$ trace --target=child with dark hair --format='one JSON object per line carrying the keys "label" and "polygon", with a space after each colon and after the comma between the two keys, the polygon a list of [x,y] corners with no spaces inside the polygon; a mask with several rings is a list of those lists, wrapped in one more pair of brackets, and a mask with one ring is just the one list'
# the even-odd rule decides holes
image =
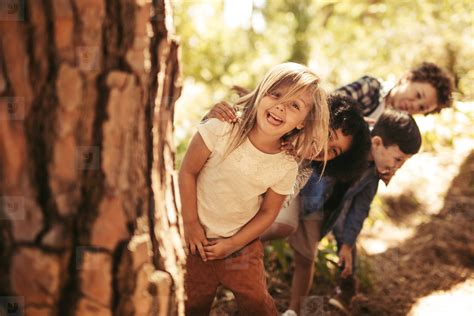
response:
{"label": "child with dark hair", "polygon": [[[283,207],[272,225],[261,235],[262,241],[284,238],[295,232],[298,225],[298,219],[302,215],[300,203],[292,203],[293,200],[299,200],[299,193],[301,189],[312,175],[318,177],[317,181],[321,181],[319,175],[324,173],[325,176],[336,179],[342,183],[351,183],[357,180],[366,169],[367,158],[370,148],[370,133],[367,125],[360,113],[356,101],[346,97],[333,95],[328,97],[328,105],[331,113],[330,124],[330,133],[328,143],[329,150],[327,163],[325,165],[321,154],[309,161],[303,162],[296,181],[293,194],[288,197]],[[317,195],[324,194],[324,191],[314,193]],[[345,145],[337,145],[345,142]]]}
{"label": "child with dark hair", "polygon": [[[307,157],[300,165],[297,179],[293,189],[293,194],[289,196],[274,222],[261,236],[261,240],[269,240],[287,237],[296,230],[300,210],[297,204],[292,204],[292,208],[288,207],[292,199],[296,198],[300,190],[308,180],[314,171],[320,174],[324,170],[325,174],[338,179],[343,182],[349,182],[354,181],[362,174],[366,167],[367,157],[370,147],[370,139],[368,127],[362,116],[356,101],[347,97],[332,95],[327,100],[330,113],[330,122],[326,161],[323,152],[314,157]],[[231,107],[225,102],[221,102],[210,111],[206,117],[230,120],[225,111]],[[245,93],[245,89],[237,87],[236,91],[240,94]]]}
{"label": "child with dark hair", "polygon": [[365,76],[352,83],[337,89],[335,93],[353,98],[360,103],[364,116],[376,120],[386,108],[392,108],[398,110],[406,111],[411,114],[429,114],[438,112],[442,109],[452,105],[453,82],[450,75],[435,64],[433,63],[425,62],[420,65],[410,70],[400,78],[396,85],[387,92],[383,88],[381,82],[376,78],[369,76]]}
{"label": "child with dark hair", "polygon": [[290,307],[285,316],[296,315],[295,311],[299,311],[301,298],[307,295],[312,283],[314,271],[314,261],[316,257],[318,241],[333,229],[339,250],[340,263],[343,265],[341,285],[343,295],[332,300],[336,304],[347,305],[355,292],[355,280],[352,276],[355,268],[355,243],[369,212],[371,203],[377,191],[380,176],[398,170],[406,160],[418,152],[421,146],[421,134],[415,121],[408,113],[391,110],[386,110],[376,123],[371,133],[371,146],[367,164],[363,174],[356,182],[349,184],[342,182],[334,177],[324,176],[320,181],[318,173],[314,173],[304,188],[300,191],[300,201],[295,199],[293,203],[300,203],[304,216],[300,218],[297,231],[289,239],[290,245],[295,251],[295,270],[292,282],[292,294]]}
{"label": "child with dark hair", "polygon": [[[361,172],[365,169],[366,157],[370,147],[370,142],[369,131],[366,123],[360,119],[362,114],[356,101],[350,98],[334,95],[328,96],[328,103],[330,108],[331,116],[330,126],[333,131],[339,131],[346,136],[352,136],[352,142],[350,148],[345,152],[335,156],[334,158],[328,161],[325,167],[325,174],[339,179],[346,182],[356,179],[360,176]],[[312,164],[313,169],[322,174],[323,164],[319,161],[313,159]],[[329,142],[335,139],[336,133],[330,131]]]}
{"label": "child with dark hair", "polygon": [[[335,94],[346,96],[352,98],[357,101],[367,121],[373,124],[387,108],[408,112],[410,114],[422,114],[426,115],[439,112],[444,108],[450,107],[453,102],[453,96],[454,86],[452,78],[450,74],[433,63],[428,62],[424,62],[416,67],[409,70],[398,80],[397,84],[390,89],[382,86],[381,81],[371,76],[365,76],[352,83],[341,87],[334,91]],[[381,179],[387,185],[394,174],[385,174]]]}

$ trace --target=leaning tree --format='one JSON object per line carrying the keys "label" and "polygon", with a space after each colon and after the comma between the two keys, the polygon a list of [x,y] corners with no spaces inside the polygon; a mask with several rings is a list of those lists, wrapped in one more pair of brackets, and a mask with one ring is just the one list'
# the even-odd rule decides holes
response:
{"label": "leaning tree", "polygon": [[171,0],[1,0],[0,10],[0,309],[24,309],[25,315],[166,315],[183,313],[183,264],[184,260],[174,167],[173,124],[173,106],[180,93],[178,46],[174,36]]}

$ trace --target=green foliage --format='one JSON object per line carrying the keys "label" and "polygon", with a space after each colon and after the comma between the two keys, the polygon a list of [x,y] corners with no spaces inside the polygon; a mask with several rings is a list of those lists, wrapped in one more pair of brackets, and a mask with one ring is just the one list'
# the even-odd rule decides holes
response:
{"label": "green foliage", "polygon": [[[294,253],[287,241],[282,239],[283,240],[274,240],[267,243],[265,247],[265,266],[268,268],[281,279],[291,283],[292,265],[294,258]],[[314,284],[319,284],[334,285],[337,272],[337,264],[338,260],[336,243],[332,237],[322,239],[319,245],[318,257],[315,263],[315,278],[318,281]]]}
{"label": "green foliage", "polygon": [[265,248],[265,252],[266,256],[265,257],[267,267],[271,265],[276,265],[276,267],[283,275],[289,273],[290,267],[293,260],[293,253],[287,242],[282,239],[280,240],[275,240],[268,242]]}
{"label": "green foliage", "polygon": [[[176,139],[177,144],[185,142],[193,132],[192,127],[215,102],[232,97],[229,87],[236,84],[252,89],[269,68],[275,64],[289,60],[308,64],[322,76],[324,85],[330,90],[368,74],[395,82],[408,68],[425,60],[434,62],[450,70],[454,75],[459,93],[457,98],[469,100],[474,97],[474,30],[472,23],[473,1],[467,0],[404,0],[390,1],[356,0],[335,1],[299,0],[205,0],[174,0],[174,8],[177,33],[181,39],[183,72],[185,77],[183,95],[178,102],[175,125],[183,130]],[[427,135],[427,145],[434,141],[434,135]]]}
{"label": "green foliage", "polygon": [[432,115],[424,117],[418,117],[417,122],[422,132],[422,137],[423,151],[434,152],[439,152],[444,147],[453,147],[457,141],[461,141],[464,139],[474,139],[474,130],[472,127],[474,123],[474,112],[472,109],[473,103],[465,103],[457,102],[452,109],[445,109],[438,115]]}
{"label": "green foliage", "polygon": [[[336,282],[339,269],[338,264],[337,246],[333,236],[330,235],[319,243],[317,259],[315,263],[315,274],[313,283],[315,287],[330,288],[336,286]],[[267,243],[265,247],[265,266],[271,271],[272,275],[288,283],[288,285],[291,281],[294,256],[293,250],[285,240],[275,240]],[[373,274],[370,261],[362,252],[363,256],[358,256],[357,267],[357,275],[363,289],[368,290],[372,289],[372,282]]]}
{"label": "green foliage", "polygon": [[372,291],[374,286],[374,282],[373,281],[375,277],[373,269],[373,266],[371,261],[367,255],[363,250],[364,249],[358,248],[358,255],[356,264],[357,266],[357,270],[356,272],[359,283],[360,289],[363,293],[368,293]]}
{"label": "green foliage", "polygon": [[338,260],[336,241],[332,238],[325,238],[319,243],[318,251],[317,260],[315,264],[315,284],[322,284],[320,283],[330,284],[334,285],[334,282],[338,268],[337,264]]}

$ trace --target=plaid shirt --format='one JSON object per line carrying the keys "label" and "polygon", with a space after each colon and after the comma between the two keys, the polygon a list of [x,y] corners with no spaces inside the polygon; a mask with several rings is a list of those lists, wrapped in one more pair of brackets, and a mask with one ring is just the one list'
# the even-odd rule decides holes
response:
{"label": "plaid shirt", "polygon": [[370,117],[375,111],[381,107],[384,107],[384,98],[386,94],[384,90],[380,81],[373,77],[365,76],[349,84],[341,87],[335,90],[334,93],[340,95],[349,97],[355,99],[362,107],[362,112],[365,117]]}
{"label": "plaid shirt", "polygon": [[304,162],[300,164],[297,177],[295,183],[293,187],[293,193],[287,196],[287,197],[282,207],[283,208],[284,208],[288,207],[290,203],[294,198],[300,194],[300,190],[304,187],[312,175],[313,173],[313,169],[309,166],[308,161],[304,161]]}

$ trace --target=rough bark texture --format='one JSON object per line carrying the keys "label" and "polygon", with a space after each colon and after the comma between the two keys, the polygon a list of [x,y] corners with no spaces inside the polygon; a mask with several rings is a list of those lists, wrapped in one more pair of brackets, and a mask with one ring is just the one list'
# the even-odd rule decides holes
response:
{"label": "rough bark texture", "polygon": [[178,209],[172,138],[173,128],[173,105],[180,92],[178,46],[175,41],[170,0],[5,0],[0,7],[0,310],[16,305],[28,315],[166,315],[183,313],[183,270],[184,258]]}

